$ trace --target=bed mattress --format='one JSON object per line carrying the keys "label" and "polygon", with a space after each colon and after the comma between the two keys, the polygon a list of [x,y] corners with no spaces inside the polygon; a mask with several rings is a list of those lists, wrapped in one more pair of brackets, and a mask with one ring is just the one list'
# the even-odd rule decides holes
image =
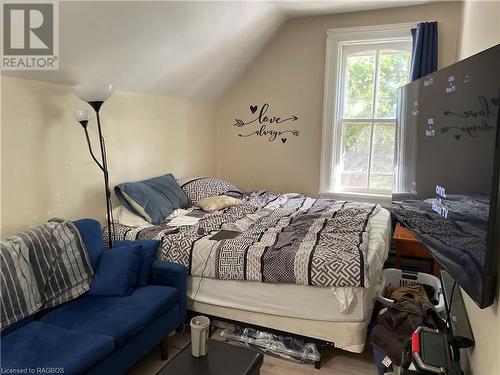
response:
{"label": "bed mattress", "polygon": [[196,277],[188,277],[188,293],[189,303],[195,302],[247,311],[293,318],[335,322],[335,321],[352,322],[364,321],[368,319],[373,307],[375,297],[380,288],[381,272],[389,251],[391,234],[390,213],[382,208],[377,214],[370,218],[369,225],[369,238],[367,255],[369,288],[355,287],[319,287],[290,284],[273,284],[245,281],[224,280]]}

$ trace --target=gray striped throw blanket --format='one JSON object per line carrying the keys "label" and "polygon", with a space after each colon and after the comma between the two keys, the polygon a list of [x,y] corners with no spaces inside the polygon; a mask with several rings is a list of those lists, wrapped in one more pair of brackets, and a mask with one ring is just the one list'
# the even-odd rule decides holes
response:
{"label": "gray striped throw blanket", "polygon": [[73,223],[59,219],[54,219],[37,227],[10,237],[0,243],[1,309],[1,330],[14,323],[42,309],[55,306],[76,298],[88,290],[93,273],[87,252],[79,233]]}

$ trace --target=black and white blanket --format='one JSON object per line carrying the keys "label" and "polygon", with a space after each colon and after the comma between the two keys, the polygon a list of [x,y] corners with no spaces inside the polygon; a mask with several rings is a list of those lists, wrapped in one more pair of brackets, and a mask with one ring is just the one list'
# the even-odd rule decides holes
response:
{"label": "black and white blanket", "polygon": [[0,243],[0,262],[1,292],[0,296],[1,324],[2,329],[42,309],[55,306],[76,298],[88,290],[93,273],[87,252],[80,237],[78,230],[72,222],[55,219],[37,227],[10,237]]}
{"label": "black and white blanket", "polygon": [[[174,229],[166,224],[141,228],[118,225],[114,227],[116,239],[161,239],[161,246],[157,256],[161,260],[176,262],[187,266],[190,275],[229,280],[246,280],[273,283],[287,283],[318,286],[343,286],[368,287],[366,256],[368,247],[369,219],[378,212],[380,206],[356,202],[309,198],[301,194],[274,194],[266,192],[254,192],[244,196],[243,204],[211,213],[192,212],[192,216],[197,214],[202,217],[197,224]],[[210,238],[221,229],[240,231],[238,237],[217,241]]]}

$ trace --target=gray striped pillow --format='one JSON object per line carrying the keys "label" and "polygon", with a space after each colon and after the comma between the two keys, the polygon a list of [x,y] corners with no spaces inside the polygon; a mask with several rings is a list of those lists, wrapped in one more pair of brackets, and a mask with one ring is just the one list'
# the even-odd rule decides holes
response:
{"label": "gray striped pillow", "polygon": [[220,179],[209,177],[197,177],[193,178],[178,179],[177,182],[185,193],[192,204],[197,204],[199,200],[206,197],[222,195],[227,195],[235,197],[239,197],[243,194],[241,190],[233,184],[227,181]]}

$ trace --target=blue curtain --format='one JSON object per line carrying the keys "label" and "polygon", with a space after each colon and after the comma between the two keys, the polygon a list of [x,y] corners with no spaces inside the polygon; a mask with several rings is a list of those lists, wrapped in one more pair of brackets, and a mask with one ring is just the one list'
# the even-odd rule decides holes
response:
{"label": "blue curtain", "polygon": [[411,30],[412,34],[413,44],[411,68],[410,77],[412,81],[429,74],[437,70],[438,52],[438,22],[424,22],[417,24],[416,28]]}

